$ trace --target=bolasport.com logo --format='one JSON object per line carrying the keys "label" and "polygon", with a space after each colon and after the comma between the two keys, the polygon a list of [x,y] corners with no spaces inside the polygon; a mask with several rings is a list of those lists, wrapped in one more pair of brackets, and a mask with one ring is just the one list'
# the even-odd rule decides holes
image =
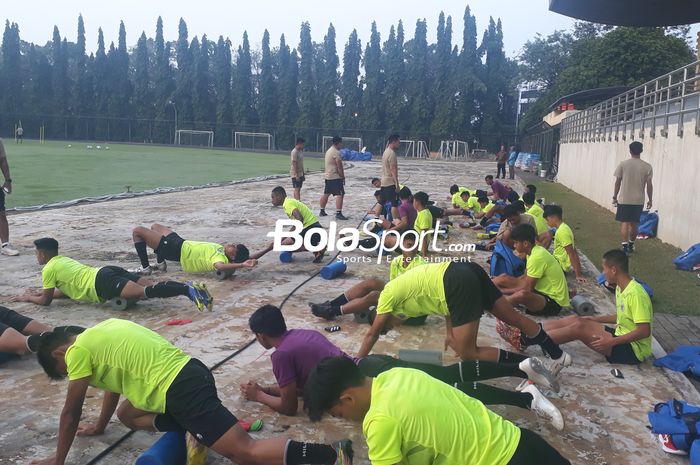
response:
{"label": "bolasport.com logo", "polygon": [[[339,228],[337,222],[331,221],[328,228],[311,228],[302,236],[304,230],[302,221],[290,219],[281,219],[276,222],[274,230],[266,235],[273,238],[273,250],[279,252],[291,252],[298,251],[301,247],[310,252],[317,252],[325,249],[330,252],[338,251],[343,252],[351,252],[359,250],[366,253],[375,253],[377,257],[377,263],[381,263],[383,256],[390,258],[391,253],[399,249],[406,235],[413,236],[414,244],[409,250],[419,249],[425,241],[430,241],[429,246],[433,252],[473,252],[477,249],[475,244],[469,244],[455,243],[442,246],[438,245],[438,237],[448,231],[441,227],[439,219],[434,229],[418,232],[414,230],[409,230],[401,232],[394,230],[385,230],[377,233],[376,228],[382,224],[382,219],[373,219],[366,221],[361,229],[350,227]],[[392,235],[394,239],[391,245],[387,245],[387,238]],[[371,248],[360,243],[373,243]],[[320,240],[314,244],[316,234]],[[366,241],[371,238],[375,240]]]}

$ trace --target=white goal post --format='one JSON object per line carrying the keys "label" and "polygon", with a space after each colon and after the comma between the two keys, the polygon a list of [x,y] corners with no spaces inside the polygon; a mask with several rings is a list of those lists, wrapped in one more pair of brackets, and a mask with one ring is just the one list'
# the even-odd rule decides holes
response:
{"label": "white goal post", "polygon": [[273,151],[273,136],[269,133],[238,132],[234,132],[234,149],[262,150],[269,151]]}
{"label": "white goal post", "polygon": [[[342,147],[359,152],[364,148],[362,138],[352,137],[342,137]],[[332,140],[334,136],[323,136],[322,143],[322,153],[325,153],[332,144]]]}
{"label": "white goal post", "polygon": [[460,159],[467,160],[468,156],[468,146],[467,142],[458,140],[442,140],[439,152],[441,158],[446,159]]}
{"label": "white goal post", "polygon": [[176,130],[175,145],[200,146],[213,147],[214,137],[214,131],[190,130]]}
{"label": "white goal post", "polygon": [[399,148],[397,152],[399,156],[402,156],[408,158],[415,158],[415,150],[416,146],[415,141],[411,140],[400,140],[400,144]]}
{"label": "white goal post", "polygon": [[427,143],[424,141],[421,140],[417,141],[417,146],[415,152],[416,158],[423,158],[427,159],[430,157],[430,153],[428,149]]}

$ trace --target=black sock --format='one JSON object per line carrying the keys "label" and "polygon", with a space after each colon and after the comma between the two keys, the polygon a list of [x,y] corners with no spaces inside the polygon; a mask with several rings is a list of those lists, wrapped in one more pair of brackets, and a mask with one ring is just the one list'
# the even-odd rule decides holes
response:
{"label": "black sock", "polygon": [[499,350],[498,364],[499,363],[517,364],[528,358],[527,356],[520,354],[500,349]]}
{"label": "black sock", "polygon": [[455,365],[459,370],[460,382],[468,382],[505,377],[514,377],[527,378],[527,375],[519,369],[517,363],[504,363],[475,360],[464,360]]}
{"label": "black sock", "polygon": [[146,243],[142,241],[133,243],[143,268],[150,266],[148,256]]}
{"label": "black sock", "polygon": [[348,303],[348,300],[344,293],[329,302],[333,306],[340,306],[344,305]]}
{"label": "black sock", "polygon": [[325,213],[325,208],[320,208],[320,212],[323,213]]}
{"label": "black sock", "polygon": [[38,351],[39,347],[39,342],[40,344],[42,338],[37,334],[33,335],[28,336],[26,341],[27,347],[32,353],[36,353]]}
{"label": "black sock", "polygon": [[168,281],[166,282],[160,282],[154,285],[146,287],[144,291],[147,298],[167,298],[177,296],[188,296],[189,285],[173,281]]}
{"label": "black sock", "polygon": [[184,431],[184,428],[180,424],[176,422],[174,418],[168,414],[157,414],[153,421],[153,425],[158,432],[175,432]]}
{"label": "black sock", "polygon": [[336,210],[336,214],[339,215],[343,214],[342,213],[342,210]]}
{"label": "black sock", "polygon": [[333,465],[337,459],[337,453],[330,445],[324,444],[301,442],[290,440],[287,444],[284,456],[284,465]]}
{"label": "black sock", "polygon": [[481,220],[479,224],[483,227],[487,227],[486,226],[489,220],[485,215]]}
{"label": "black sock", "polygon": [[557,359],[561,357],[563,353],[559,345],[554,342],[544,330],[541,323],[539,323],[540,329],[537,335],[530,337],[524,336],[524,342],[528,345],[539,345],[550,358]]}
{"label": "black sock", "polygon": [[479,400],[486,405],[510,405],[519,407],[529,409],[533,399],[532,394],[514,391],[510,391],[502,389],[485,384],[475,383],[460,383],[454,384],[456,388],[470,396]]}

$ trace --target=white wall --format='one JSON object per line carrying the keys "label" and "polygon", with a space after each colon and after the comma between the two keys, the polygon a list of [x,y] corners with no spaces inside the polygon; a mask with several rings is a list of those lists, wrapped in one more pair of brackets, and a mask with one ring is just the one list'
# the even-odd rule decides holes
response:
{"label": "white wall", "polygon": [[[662,240],[685,250],[691,245],[700,242],[700,136],[695,135],[695,121],[684,124],[684,137],[677,137],[675,125],[669,126],[669,138],[661,137],[658,130],[655,138],[650,138],[648,130],[643,139],[635,138],[645,145],[641,158],[653,166],[653,210],[657,210],[660,218],[658,236]],[[629,157],[629,145],[632,141],[628,134],[627,140],[596,142],[561,144],[557,181],[613,212],[612,200],[615,179],[613,173],[618,163]]]}

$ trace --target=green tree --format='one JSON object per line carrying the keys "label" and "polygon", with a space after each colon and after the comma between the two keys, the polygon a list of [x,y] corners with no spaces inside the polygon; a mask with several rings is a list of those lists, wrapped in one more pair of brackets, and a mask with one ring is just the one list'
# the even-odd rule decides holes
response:
{"label": "green tree", "polygon": [[224,40],[223,36],[219,36],[214,54],[214,88],[216,99],[216,121],[215,136],[217,145],[224,146],[232,146],[232,137],[230,124],[232,121],[232,107],[231,98],[232,84],[231,80],[232,66],[231,43],[228,39]]}
{"label": "green tree", "polygon": [[107,59],[110,63],[110,85],[112,89],[110,96],[109,113],[115,118],[110,125],[110,129],[109,140],[129,140],[131,136],[131,124],[130,120],[132,117],[130,105],[132,93],[132,84],[129,78],[129,59],[126,41],[126,32],[124,23],[121,20],[119,30],[118,45],[115,49],[112,43]]}
{"label": "green tree", "polygon": [[102,28],[98,28],[98,45],[94,60],[92,64],[92,74],[95,79],[95,109],[94,113],[98,118],[95,120],[93,137],[98,140],[105,140],[107,137],[107,131],[108,125],[106,117],[108,112],[110,93],[110,86],[108,80],[110,73],[108,68],[109,64],[105,50],[105,43]]}
{"label": "green tree", "polygon": [[194,58],[191,52],[188,37],[188,29],[185,21],[181,17],[178,28],[178,39],[176,45],[176,56],[177,68],[176,87],[173,100],[177,112],[179,125],[178,129],[187,128],[191,125],[194,119],[191,94],[192,96],[192,92],[194,71]]}
{"label": "green tree", "polygon": [[234,107],[234,118],[237,126],[242,127],[257,124],[257,116],[255,112],[252,73],[252,63],[249,42],[247,32],[244,31],[242,45],[238,47],[236,58],[236,63],[234,75],[233,95]]}
{"label": "green tree", "polygon": [[213,120],[212,101],[210,90],[210,74],[209,65],[210,43],[205,35],[203,35],[200,43],[195,46],[195,38],[192,44],[192,51],[195,61],[195,72],[193,86],[193,104],[194,118],[197,129],[208,130],[212,129],[210,124]]}
{"label": "green tree", "polygon": [[[359,119],[363,129],[370,130],[380,130],[384,128],[383,118],[384,98],[384,78],[381,66],[381,39],[375,22],[373,22],[371,28],[371,33],[369,42],[366,47],[364,57],[364,65],[365,73],[361,112]],[[381,140],[368,140],[369,144],[379,143],[381,146]],[[363,139],[369,139],[368,133],[365,133]]]}
{"label": "green tree", "polygon": [[170,44],[165,42],[163,32],[163,21],[159,15],[156,26],[156,33],[154,45],[155,60],[153,73],[155,122],[154,127],[154,140],[161,143],[169,143],[173,140],[170,133],[169,123],[168,121],[174,117],[174,111],[169,103],[172,99],[175,88],[175,84],[173,78],[173,72],[170,62]]}
{"label": "green tree", "polygon": [[297,121],[297,126],[301,128],[317,128],[319,123],[319,106],[317,92],[316,82],[314,74],[314,45],[311,38],[310,23],[304,22],[301,26],[299,52],[300,56],[298,97],[299,113]]}
{"label": "green tree", "polygon": [[424,140],[429,140],[430,118],[432,114],[432,110],[430,94],[432,81],[432,74],[428,61],[427,24],[424,19],[417,21],[413,39],[406,43],[406,64],[408,80],[407,86],[408,104],[408,113],[407,118],[410,123],[410,132],[412,137]]}
{"label": "green tree", "polygon": [[[74,58],[75,62],[73,81],[74,87],[72,92],[74,103],[75,114],[80,117],[83,117],[90,112],[93,98],[92,80],[88,72],[87,63],[85,28],[82,14],[78,16],[77,36],[77,41]],[[75,135],[86,137],[89,135],[84,132],[83,124],[79,124]]]}
{"label": "green tree", "polygon": [[[15,120],[22,113],[23,107],[22,77],[19,28],[17,24],[6,21],[1,47],[2,55],[2,78],[3,96],[2,101],[3,107],[7,113],[13,114]],[[14,127],[15,121],[9,121],[5,122],[10,124]],[[3,123],[2,116],[0,116],[0,123]]]}
{"label": "green tree", "polygon": [[520,74],[522,81],[536,83],[548,89],[553,86],[557,77],[568,65],[574,40],[573,36],[565,31],[556,31],[545,37],[538,33],[533,39],[526,42],[518,59],[520,66]]}
{"label": "green tree", "polygon": [[474,131],[476,123],[480,120],[479,110],[478,109],[480,97],[486,87],[481,79],[482,71],[482,64],[477,45],[477,38],[476,19],[467,5],[464,15],[463,44],[459,57],[458,68],[456,73],[458,80],[456,131],[459,134],[471,135]]}
{"label": "green tree", "polygon": [[512,90],[510,83],[511,68],[504,52],[502,28],[500,18],[496,24],[492,18],[490,18],[488,29],[485,31],[480,50],[484,55],[483,81],[486,88],[482,100],[482,118],[480,131],[481,135],[480,140],[481,145],[496,151],[499,144],[505,142],[504,136],[513,132],[515,127],[509,127],[508,123],[514,120],[515,114],[514,110],[510,104],[509,94]]}
{"label": "green tree", "polygon": [[452,19],[448,15],[447,20],[441,11],[439,18],[433,68],[435,72],[434,93],[436,103],[434,117],[431,124],[431,134],[448,136],[452,138],[455,127],[453,120],[455,112],[455,104],[456,85],[452,62]]}
{"label": "green tree", "polygon": [[385,120],[387,128],[393,132],[398,131],[400,132],[408,129],[406,122],[406,83],[404,57],[404,34],[403,25],[400,20],[396,29],[392,26],[387,40],[384,44],[383,55],[383,65],[385,81],[385,100],[386,104],[385,115]]}
{"label": "green tree", "polygon": [[154,111],[149,76],[149,56],[147,46],[147,37],[143,31],[137,43],[135,55],[134,77],[133,81],[134,85],[135,115],[137,120],[134,133],[136,142],[148,142],[150,139],[148,124],[145,120],[154,118]]}
{"label": "green tree", "polygon": [[320,104],[320,114],[322,127],[327,128],[334,128],[336,123],[337,115],[337,106],[336,102],[339,83],[338,72],[339,60],[336,48],[336,37],[335,28],[331,22],[324,38],[322,53],[320,55],[320,72],[318,78],[318,89]]}
{"label": "green tree", "polygon": [[53,37],[51,45],[52,55],[52,84],[53,106],[52,111],[55,116],[52,120],[49,135],[56,138],[60,137],[65,138],[65,132],[66,118],[58,116],[66,113],[68,109],[69,85],[68,74],[68,61],[66,48],[60,34],[58,27],[54,25]]}
{"label": "green tree", "polygon": [[280,38],[280,43],[277,55],[277,64],[279,87],[278,130],[276,141],[277,147],[291,146],[294,142],[294,126],[297,120],[297,116],[299,111],[297,102],[298,76],[298,62],[296,51],[290,51],[290,47],[287,44],[283,33]]}
{"label": "green tree", "polygon": [[277,85],[273,71],[273,59],[270,47],[270,35],[267,29],[265,29],[262,41],[262,53],[260,74],[259,95],[259,110],[261,129],[264,133],[272,131],[277,122],[278,112],[278,98]]}
{"label": "green tree", "polygon": [[359,114],[362,95],[362,90],[360,86],[360,67],[362,56],[361,43],[358,37],[357,31],[353,29],[345,46],[343,57],[343,71],[341,81],[341,85],[339,93],[342,105],[339,124],[340,128],[356,128],[357,122],[357,115]]}

